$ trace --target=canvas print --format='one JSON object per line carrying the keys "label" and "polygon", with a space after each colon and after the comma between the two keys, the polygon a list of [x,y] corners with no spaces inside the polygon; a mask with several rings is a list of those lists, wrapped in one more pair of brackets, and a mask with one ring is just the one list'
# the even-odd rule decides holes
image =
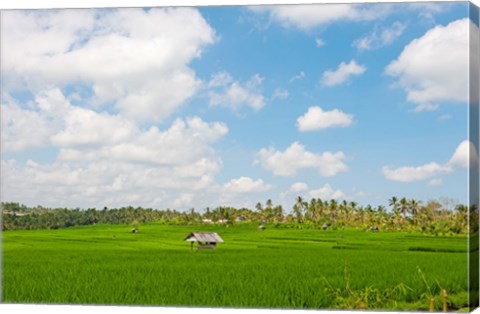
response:
{"label": "canvas print", "polygon": [[66,304],[339,310],[470,311],[478,306],[478,60],[479,51],[478,8],[469,2],[379,3],[24,10],[1,11],[1,303]]}

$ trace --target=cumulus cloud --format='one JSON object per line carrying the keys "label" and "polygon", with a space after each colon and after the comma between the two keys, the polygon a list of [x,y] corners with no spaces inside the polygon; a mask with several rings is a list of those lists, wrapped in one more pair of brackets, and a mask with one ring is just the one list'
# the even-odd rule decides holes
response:
{"label": "cumulus cloud", "polygon": [[305,132],[306,131],[322,130],[323,129],[335,127],[346,127],[352,124],[353,115],[344,113],[344,112],[338,109],[334,109],[330,111],[325,111],[321,108],[317,106],[309,108],[307,112],[302,116],[297,119],[297,128],[301,131]]}
{"label": "cumulus cloud", "polygon": [[[141,129],[131,122],[119,115],[114,115],[72,105],[64,96],[59,89],[52,89],[35,97],[34,107],[30,109],[23,109],[12,103],[2,105],[3,119],[2,138],[4,151],[17,151],[34,147],[45,147],[52,146],[60,149],[59,159],[73,161],[86,160],[91,161],[106,158],[155,164],[173,164],[193,162],[201,157],[212,153],[211,145],[228,133],[228,127],[223,123],[218,122],[208,123],[197,117],[192,117],[185,119],[176,119],[168,129],[161,131],[155,126]],[[24,133],[31,130],[31,134]]]}
{"label": "cumulus cloud", "polygon": [[421,166],[413,167],[402,167],[394,169],[390,169],[389,167],[385,166],[381,169],[385,177],[390,180],[404,182],[409,182],[422,180],[442,174],[451,172],[453,168],[446,166],[442,165],[432,162]]}
{"label": "cumulus cloud", "polygon": [[338,189],[334,190],[329,184],[325,184],[323,187],[313,190],[309,191],[308,195],[310,198],[325,199],[323,200],[332,199],[337,199],[344,198],[345,196],[344,192]]}
{"label": "cumulus cloud", "polygon": [[354,44],[355,47],[360,50],[371,50],[380,48],[391,44],[400,36],[401,36],[406,27],[406,24],[398,22],[394,22],[391,26],[387,27],[377,27],[369,34],[355,41]]}
{"label": "cumulus cloud", "polygon": [[[207,122],[197,117],[174,120],[168,128],[160,129],[155,126],[140,128],[121,116],[96,111],[72,105],[57,88],[39,94],[28,108],[21,108],[12,101],[2,105],[2,148],[6,151],[17,151],[38,147],[59,150],[55,160],[44,163],[37,163],[31,160],[21,163],[14,160],[2,160],[2,189],[9,200],[21,201],[31,205],[60,206],[123,206],[130,204],[141,206],[155,206],[163,208],[176,205],[187,206],[186,198],[177,193],[193,194],[208,190],[215,185],[215,175],[222,169],[223,163],[216,153],[214,145],[228,133],[228,127],[222,122]],[[19,120],[11,110],[18,111]],[[199,200],[198,207],[206,203]],[[33,133],[26,134],[26,129]]]}
{"label": "cumulus cloud", "polygon": [[[404,89],[407,94],[407,100],[416,105],[415,111],[436,110],[440,102],[456,102],[465,103],[468,98],[468,83],[469,19],[466,18],[452,22],[445,26],[439,25],[429,30],[422,36],[410,42],[403,50],[399,57],[388,65],[385,70],[386,74],[396,78],[396,85]],[[454,73],[455,79],[451,78]]]}
{"label": "cumulus cloud", "polygon": [[302,182],[299,182],[292,184],[289,190],[291,192],[301,192],[307,190],[308,190],[309,186],[306,183]]}
{"label": "cumulus cloud", "polygon": [[[457,168],[469,168],[469,157],[475,162],[478,158],[478,154],[475,149],[473,144],[469,141],[465,140],[458,146],[449,161],[443,164],[440,164],[436,162],[431,162],[424,165],[415,167],[409,166],[401,167],[393,169],[387,166],[382,167],[382,172],[385,178],[390,180],[402,182],[410,182],[423,180],[452,172]],[[441,179],[436,178],[431,180],[428,185],[437,185],[441,184]]]}
{"label": "cumulus cloud", "polygon": [[263,148],[257,153],[258,158],[257,162],[265,169],[272,172],[275,176],[284,176],[291,177],[297,174],[298,170],[311,168],[317,171],[320,176],[329,177],[348,170],[348,168],[344,161],[346,157],[343,152],[332,153],[328,151],[320,154],[314,153],[306,150],[305,147],[297,142],[293,142],[285,151],[278,151],[273,148]]}
{"label": "cumulus cloud", "polygon": [[3,152],[10,152],[21,151],[33,148],[40,148],[44,146],[49,142],[49,138],[52,132],[51,126],[40,112],[22,108],[21,106],[12,99],[3,98],[1,106],[1,126],[2,124],[1,136],[2,148]]}
{"label": "cumulus cloud", "polygon": [[168,129],[163,132],[156,127],[151,127],[143,132],[138,132],[136,136],[131,138],[127,141],[112,144],[93,149],[84,149],[81,151],[77,149],[72,149],[68,150],[68,155],[64,154],[65,150],[61,151],[60,158],[73,161],[78,157],[93,160],[105,158],[130,162],[164,165],[186,164],[197,160],[203,156],[213,156],[213,151],[210,144],[214,143],[222,137],[228,132],[228,128],[222,123],[215,122],[210,124],[196,117],[186,119],[186,121],[177,118]]}
{"label": "cumulus cloud", "polygon": [[209,93],[209,104],[212,106],[219,106],[229,108],[236,111],[245,106],[252,108],[256,111],[262,108],[265,104],[265,98],[259,90],[263,80],[263,78],[258,74],[253,75],[250,80],[242,84],[240,82],[236,81],[227,72],[219,72],[213,76],[208,85],[212,90]]}
{"label": "cumulus cloud", "polygon": [[358,64],[355,60],[352,60],[348,63],[342,62],[335,71],[331,70],[325,71],[322,76],[321,83],[325,86],[332,86],[339,85],[346,82],[353,76],[358,76],[362,74],[366,71],[366,67]]}
{"label": "cumulus cloud", "polygon": [[137,121],[160,121],[172,113],[196,92],[200,85],[200,81],[189,66],[190,61],[201,56],[203,48],[215,42],[215,33],[197,10],[189,8],[154,8],[147,11],[139,9],[99,10],[59,10],[15,11],[5,12],[2,21],[2,44],[9,49],[2,49],[2,68],[4,89],[9,91],[27,89],[37,93],[52,86],[65,87],[71,84],[82,84],[88,87],[94,94],[87,100],[98,105],[114,103],[114,107],[124,116]]}
{"label": "cumulus cloud", "polygon": [[[97,207],[97,208],[128,205],[139,206],[153,206],[157,208],[163,208],[181,206],[174,202],[184,193],[195,195],[204,195],[214,183],[212,172],[207,168],[203,174],[199,172],[185,176],[180,176],[177,170],[187,165],[179,165],[175,168],[169,167],[150,166],[145,164],[132,163],[115,160],[99,160],[95,162],[79,162],[75,163],[58,160],[52,163],[40,164],[30,161],[23,163],[13,160],[2,160],[2,189],[6,199],[16,201],[31,205],[41,204],[45,206],[57,207],[62,206],[73,207]],[[199,202],[195,206],[202,206],[203,203]]]}
{"label": "cumulus cloud", "polygon": [[[2,189],[6,199],[33,205],[41,204],[45,206],[92,207],[100,208],[104,206],[153,206],[157,208],[176,208],[190,205],[186,203],[182,194],[190,194],[197,197],[209,194],[211,188],[215,186],[214,176],[222,167],[214,161],[203,158],[191,164],[180,164],[173,166],[150,165],[143,163],[135,163],[112,159],[101,159],[94,162],[82,161],[73,162],[69,161],[57,160],[51,163],[40,164],[30,161],[23,163],[13,160],[2,160]],[[201,206],[206,203],[200,200],[195,206]],[[179,198],[185,202],[179,204]],[[192,173],[191,168],[196,168]]]}
{"label": "cumulus cloud", "polygon": [[194,197],[194,195],[190,193],[181,193],[179,197],[178,197],[174,200],[173,204],[176,208],[181,207],[190,206],[192,205],[192,201]]}
{"label": "cumulus cloud", "polygon": [[443,184],[443,183],[442,179],[436,178],[437,179],[433,179],[429,181],[427,185],[430,186],[439,186]]}
{"label": "cumulus cloud", "polygon": [[262,198],[265,197],[265,194],[274,189],[274,186],[265,182],[261,178],[255,179],[246,176],[242,176],[236,179],[232,179],[222,185],[217,185],[213,188],[214,194],[213,200],[211,206],[226,205],[240,208],[244,207],[249,208],[254,208],[255,204]]}
{"label": "cumulus cloud", "polygon": [[465,140],[457,147],[454,153],[449,162],[451,166],[463,168],[469,168],[469,164],[474,164],[478,162],[478,153],[474,146],[472,142]]}
{"label": "cumulus cloud", "polygon": [[387,15],[391,10],[391,5],[368,5],[346,4],[322,4],[320,5],[285,5],[263,6],[258,6],[250,8],[255,12],[268,15],[269,19],[281,25],[286,28],[295,28],[306,31],[335,22],[349,22],[368,21],[377,19]]}
{"label": "cumulus cloud", "polygon": [[233,179],[224,185],[224,190],[228,192],[236,194],[253,193],[258,193],[270,190],[273,186],[269,184],[265,184],[262,179],[253,180],[252,178],[243,176],[237,179]]}

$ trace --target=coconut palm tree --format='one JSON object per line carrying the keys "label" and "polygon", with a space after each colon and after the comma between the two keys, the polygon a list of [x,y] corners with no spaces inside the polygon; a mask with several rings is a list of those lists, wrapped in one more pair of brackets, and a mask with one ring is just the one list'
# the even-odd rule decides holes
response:
{"label": "coconut palm tree", "polygon": [[401,198],[399,203],[400,205],[400,211],[403,215],[405,219],[407,212],[408,214],[409,208],[409,204],[408,200],[404,197],[402,198]]}
{"label": "coconut palm tree", "polygon": [[295,216],[297,220],[297,222],[299,222],[303,221],[303,213],[304,203],[305,203],[302,197],[300,196],[298,196],[296,200],[296,202],[293,206],[293,211]]}
{"label": "coconut palm tree", "polygon": [[396,196],[392,196],[390,200],[389,198],[389,205],[392,206],[392,211],[395,213],[397,213],[398,209],[398,198]]}
{"label": "coconut palm tree", "polygon": [[412,198],[412,199],[409,200],[409,210],[412,215],[412,221],[415,226],[417,222],[417,217],[419,209],[421,205],[421,201],[418,201]]}
{"label": "coconut palm tree", "polygon": [[310,220],[311,221],[315,223],[316,223],[318,219],[317,214],[317,200],[314,198],[313,197],[310,201],[309,205],[307,207],[308,216]]}

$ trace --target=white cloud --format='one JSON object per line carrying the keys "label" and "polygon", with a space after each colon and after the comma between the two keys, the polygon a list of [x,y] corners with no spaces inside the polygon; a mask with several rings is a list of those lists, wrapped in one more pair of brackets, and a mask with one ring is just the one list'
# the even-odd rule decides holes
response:
{"label": "white cloud", "polygon": [[190,206],[192,205],[192,201],[194,197],[194,195],[190,193],[182,193],[181,195],[174,200],[173,204],[175,208]]}
{"label": "white cloud", "polygon": [[288,91],[283,89],[277,88],[274,92],[272,96],[272,99],[285,99],[289,97],[289,93]]}
{"label": "white cloud", "polygon": [[27,89],[31,90],[36,94],[53,86],[64,87],[70,84],[83,84],[93,91],[92,97],[88,101],[99,105],[113,102],[115,107],[124,116],[137,121],[159,121],[172,113],[196,92],[201,84],[188,64],[194,59],[200,57],[205,46],[212,44],[215,40],[214,32],[197,10],[189,8],[154,8],[148,11],[139,9],[99,10],[62,10],[14,11],[4,12],[2,22],[2,45],[9,49],[2,49],[2,69],[5,79],[2,83],[7,91]]}
{"label": "white cloud", "polygon": [[449,162],[451,166],[463,168],[469,168],[470,161],[474,165],[478,160],[478,153],[475,148],[472,142],[465,140],[457,147],[454,153]]}
{"label": "white cloud", "polygon": [[436,178],[437,179],[433,179],[429,181],[427,185],[430,186],[439,186],[443,184],[443,183],[442,179]]}
{"label": "white cloud", "polygon": [[208,84],[209,89],[210,88],[219,87],[224,87],[232,83],[234,80],[230,74],[227,72],[224,71],[213,74],[211,79]]}
{"label": "white cloud", "polygon": [[191,117],[184,120],[177,118],[167,130],[161,131],[154,126],[142,130],[128,120],[118,115],[112,115],[105,112],[99,113],[89,109],[71,105],[59,89],[53,89],[36,96],[33,109],[23,109],[12,103],[2,104],[2,138],[4,151],[17,151],[35,147],[45,147],[52,146],[60,149],[59,158],[65,161],[72,161],[108,159],[155,164],[175,164],[193,162],[204,156],[213,156],[211,145],[227,134],[228,129],[225,124],[218,122],[208,123],[197,117]]}
{"label": "white cloud", "polygon": [[308,193],[309,198],[314,198],[326,200],[335,199],[345,198],[345,195],[343,191],[339,190],[334,190],[329,184],[325,184],[324,186],[318,189],[312,190]]}
{"label": "white cloud", "polygon": [[[386,74],[397,78],[397,85],[405,89],[408,101],[416,104],[415,111],[430,110],[435,110],[441,102],[466,102],[468,98],[468,83],[469,19],[456,20],[445,26],[439,25],[431,29],[422,36],[410,42],[404,49],[398,58],[389,64],[385,70]],[[456,79],[451,79],[453,74]]]}
{"label": "white cloud", "polygon": [[252,10],[261,14],[267,14],[269,18],[286,28],[295,28],[306,31],[321,26],[336,22],[343,22],[347,21],[351,22],[364,21],[368,21],[383,17],[389,13],[391,9],[391,5],[367,5],[345,4],[323,4],[319,5],[287,5],[261,6],[253,7]]}
{"label": "white cloud", "polygon": [[[54,207],[65,206],[74,208],[78,206],[86,207],[121,206],[131,205],[136,206],[154,206],[158,208],[174,208],[190,206],[181,194],[190,194],[200,201],[194,204],[196,208],[206,203],[199,198],[207,195],[211,199],[215,199],[215,195],[210,192],[211,187],[215,185],[214,176],[221,168],[217,165],[212,165],[200,160],[194,163],[200,168],[190,173],[188,164],[183,164],[172,167],[152,166],[145,164],[127,162],[111,159],[92,161],[66,162],[59,160],[52,163],[42,164],[37,164],[33,162],[21,163],[11,160],[2,160],[2,190],[6,201],[20,201],[25,204],[34,205],[38,204]],[[180,205],[179,200],[185,201]]]}
{"label": "white cloud", "polygon": [[321,47],[325,45],[325,42],[320,38],[316,38],[315,41],[316,47]]}
{"label": "white cloud", "polygon": [[395,181],[405,182],[409,182],[422,180],[442,174],[451,172],[453,168],[446,166],[433,162],[420,166],[414,167],[402,167],[394,169],[391,169],[385,165],[382,169],[383,174],[387,179]]}
{"label": "white cloud", "polygon": [[254,193],[259,193],[270,190],[273,187],[269,184],[265,184],[262,179],[253,180],[252,178],[243,176],[237,179],[233,179],[224,185],[224,190],[231,193],[235,194]]}
{"label": "white cloud", "polygon": [[350,77],[354,76],[358,76],[362,74],[366,71],[366,67],[362,65],[357,64],[356,60],[352,60],[348,63],[342,62],[335,71],[328,70],[323,73],[321,81],[323,85],[328,86],[333,86],[338,85],[344,83],[348,81]]}
{"label": "white cloud", "polygon": [[309,108],[307,112],[302,116],[297,119],[297,127],[301,132],[318,130],[335,127],[345,127],[351,125],[353,117],[353,115],[345,113],[338,109],[334,109],[330,111],[325,111],[321,108],[317,106]]}
{"label": "white cloud", "polygon": [[[227,126],[219,122],[206,122],[197,117],[176,120],[168,127],[162,130],[157,127],[139,128],[122,117],[75,106],[69,103],[58,88],[37,95],[29,108],[20,108],[14,103],[2,104],[2,147],[6,152],[38,147],[60,149],[56,159],[50,162],[38,163],[30,160],[22,164],[14,160],[2,161],[2,190],[7,199],[33,205],[78,207],[76,206],[124,206],[128,204],[164,208],[180,204],[187,205],[185,197],[179,199],[185,202],[174,201],[180,197],[179,193],[203,195],[216,185],[214,176],[222,169],[222,161],[216,154],[214,145],[229,132]],[[200,199],[196,206],[202,206],[208,200]]]}
{"label": "white cloud", "polygon": [[434,24],[435,22],[434,16],[439,13],[444,12],[449,10],[454,3],[442,2],[444,3],[436,2],[411,2],[413,3],[404,4],[408,10],[418,12],[418,18],[425,24],[429,23]]}
{"label": "white cloud", "polygon": [[257,111],[265,105],[265,98],[262,94],[259,89],[264,78],[257,74],[253,75],[243,86],[239,81],[234,81],[228,73],[224,72],[221,72],[214,75],[208,85],[212,90],[209,94],[209,104],[212,106],[218,106],[230,108],[233,110],[239,110],[241,107],[246,106],[251,108]]}
{"label": "white cloud", "polygon": [[345,156],[343,152],[335,152],[337,153],[326,152],[318,154],[305,150],[304,146],[295,141],[284,151],[277,151],[272,148],[262,148],[258,153],[258,161],[262,167],[277,176],[294,176],[300,170],[310,168],[318,171],[319,175],[326,177],[333,176],[341,172],[345,172],[349,169],[344,162]]}
{"label": "white cloud", "polygon": [[[190,163],[202,158],[202,156],[213,156],[213,150],[210,145],[218,140],[228,132],[228,128],[222,123],[215,122],[210,124],[196,117],[186,119],[186,121],[177,118],[172,124],[168,130],[161,131],[156,127],[151,127],[126,141],[105,146],[94,149],[84,149],[81,153],[77,150],[78,154],[75,155],[69,154],[71,161],[76,160],[71,156],[76,156],[93,160],[100,159],[110,159],[128,162],[142,163],[162,165],[174,165]],[[66,156],[61,153],[60,158],[66,160]]]}
{"label": "white cloud", "polygon": [[291,192],[301,192],[307,190],[308,190],[309,186],[306,183],[302,182],[299,182],[292,184],[289,190]]}
{"label": "white cloud", "polygon": [[380,28],[376,27],[370,34],[355,41],[354,44],[355,47],[360,50],[371,50],[380,48],[391,44],[400,36],[401,36],[406,27],[405,23],[395,22],[389,27]]}
{"label": "white cloud", "polygon": [[217,184],[212,188],[211,202],[209,206],[217,206],[221,205],[226,206],[233,206],[239,208],[245,207],[253,209],[257,202],[267,198],[268,193],[274,189],[273,185],[266,183],[261,179],[253,179],[250,177],[242,176],[236,179],[232,179],[222,185]]}
{"label": "white cloud", "polygon": [[[473,144],[470,141],[466,140],[461,142],[448,162],[441,164],[435,162],[431,162],[422,166],[412,167],[409,166],[392,169],[386,165],[382,169],[384,177],[390,180],[404,182],[410,182],[423,180],[443,174],[449,173],[455,170],[455,168],[469,168],[469,155],[473,163],[478,159],[478,155]],[[428,183],[429,186],[441,184],[441,179],[435,178]]]}
{"label": "white cloud", "polygon": [[80,108],[72,108],[70,112],[65,117],[65,129],[55,134],[51,138],[52,144],[59,147],[73,147],[85,145],[103,145],[107,143],[119,143],[130,138],[137,130],[133,124],[119,116],[112,116],[105,113],[97,113],[91,110]]}
{"label": "white cloud", "polygon": [[2,148],[3,152],[21,151],[32,148],[39,148],[46,145],[52,132],[51,127],[47,121],[40,112],[22,108],[12,99],[8,100],[4,98],[1,100],[5,101],[1,105],[1,126],[2,124],[1,136]]}
{"label": "white cloud", "polygon": [[452,115],[446,114],[444,114],[442,115],[437,118],[439,121],[443,121],[448,120],[453,118]]}
{"label": "white cloud", "polygon": [[305,77],[306,76],[304,72],[302,70],[299,74],[295,75],[294,76],[290,78],[289,82],[291,83],[297,80],[299,80]]}

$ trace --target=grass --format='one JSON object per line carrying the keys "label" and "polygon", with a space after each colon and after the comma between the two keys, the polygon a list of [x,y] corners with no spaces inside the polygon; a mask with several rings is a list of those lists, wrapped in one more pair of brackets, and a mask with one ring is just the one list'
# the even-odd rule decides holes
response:
{"label": "grass", "polygon": [[[262,232],[253,224],[242,224],[234,226],[175,226],[151,224],[140,226],[138,234],[130,234],[130,226],[101,225],[53,230],[3,232],[3,302],[13,303],[161,305],[289,308],[336,309],[358,308],[402,310],[428,310],[430,294],[435,295],[446,288],[450,310],[467,307],[467,239],[463,237],[446,237],[442,238],[406,233],[368,233],[357,230],[313,230],[279,229],[269,226]],[[226,240],[215,250],[189,251],[190,245],[182,240],[191,231],[216,231]],[[441,309],[440,302],[435,308]]]}

